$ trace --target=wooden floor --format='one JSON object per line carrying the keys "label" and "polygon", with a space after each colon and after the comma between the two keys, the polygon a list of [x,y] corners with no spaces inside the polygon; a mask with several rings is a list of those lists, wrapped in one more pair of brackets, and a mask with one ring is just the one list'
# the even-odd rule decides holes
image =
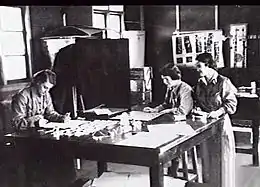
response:
{"label": "wooden floor", "polygon": [[[254,167],[251,165],[252,161],[251,155],[237,153],[236,160],[236,187],[260,187],[260,167]],[[0,163],[0,187],[15,187],[18,185],[15,185],[16,181],[15,171],[14,168],[6,168],[4,163]],[[81,169],[77,171],[77,178],[84,180],[88,178],[93,178],[97,176],[97,171],[96,162],[92,161],[81,161]],[[118,171],[144,172],[148,173],[148,168],[144,167],[128,165],[116,164],[109,164],[107,169],[111,170]],[[35,184],[31,187],[60,187],[51,182],[46,182],[45,180],[44,184]],[[78,185],[73,185],[73,187],[78,187],[83,185],[79,181]],[[247,141],[247,142],[243,144],[248,144],[251,142]],[[55,179],[50,179],[51,181],[55,181]],[[65,187],[67,186],[62,186]]]}

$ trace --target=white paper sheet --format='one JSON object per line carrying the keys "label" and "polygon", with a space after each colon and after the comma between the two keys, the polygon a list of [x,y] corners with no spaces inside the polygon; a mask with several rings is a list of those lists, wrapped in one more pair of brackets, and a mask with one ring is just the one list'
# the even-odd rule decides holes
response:
{"label": "white paper sheet", "polygon": [[194,131],[190,125],[189,125],[184,121],[172,124],[163,124],[149,125],[148,128],[149,132],[140,132],[135,135],[116,143],[118,145],[125,145],[129,146],[140,147],[155,148],[161,145],[177,138],[181,135],[194,135],[195,133],[195,129]]}
{"label": "white paper sheet", "polygon": [[113,112],[107,108],[92,108],[94,109],[90,109],[85,112],[94,113],[97,115],[109,115],[113,114]]}
{"label": "white paper sheet", "polygon": [[166,132],[161,131],[159,132],[154,131],[152,132],[138,132],[137,134],[126,139],[118,142],[115,144],[120,145],[131,146],[136,147],[155,148],[159,147],[159,146],[168,142],[174,139],[179,137],[180,136],[169,131],[164,131]]}
{"label": "white paper sheet", "polygon": [[[130,111],[128,115],[129,115],[129,119],[132,120],[146,121],[150,121],[162,115],[162,113],[149,113],[141,111]],[[116,116],[110,119],[121,119],[122,114],[117,116]]]}
{"label": "white paper sheet", "polygon": [[77,127],[82,124],[86,123],[86,121],[82,120],[70,120],[70,121],[65,123],[53,122],[49,122],[40,126],[43,128],[53,128],[57,127],[62,128],[73,128]]}
{"label": "white paper sheet", "polygon": [[177,123],[171,124],[163,124],[149,125],[148,128],[149,132],[154,132],[152,133],[161,132],[168,132],[168,131],[172,133],[172,134],[183,135],[193,135],[195,134],[195,130],[188,124],[187,125],[186,121],[182,121]]}
{"label": "white paper sheet", "polygon": [[104,172],[99,178],[95,178],[92,184],[93,187],[125,187],[129,176],[129,173],[122,173],[108,172]]}

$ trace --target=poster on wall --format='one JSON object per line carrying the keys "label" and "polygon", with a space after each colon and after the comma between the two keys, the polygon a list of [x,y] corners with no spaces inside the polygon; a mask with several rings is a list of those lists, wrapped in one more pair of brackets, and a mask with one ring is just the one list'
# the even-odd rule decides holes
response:
{"label": "poster on wall", "polygon": [[243,68],[247,67],[247,24],[245,23],[241,24],[231,24],[230,27],[230,37],[231,35],[230,42],[230,65],[233,69],[233,67],[238,68]]}
{"label": "poster on wall", "polygon": [[172,34],[173,57],[173,60],[175,64],[194,64],[197,55],[202,53],[207,52],[212,54],[213,58],[217,63],[218,68],[224,67],[224,63],[222,49],[222,41],[223,39],[222,30],[206,30],[202,31],[178,32]]}

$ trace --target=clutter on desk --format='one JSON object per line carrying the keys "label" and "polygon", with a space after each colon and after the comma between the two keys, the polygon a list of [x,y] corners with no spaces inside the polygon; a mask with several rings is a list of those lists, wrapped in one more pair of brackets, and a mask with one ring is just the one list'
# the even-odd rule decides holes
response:
{"label": "clutter on desk", "polygon": [[252,98],[256,98],[259,96],[256,93],[257,88],[256,87],[256,82],[254,81],[250,83],[250,87],[248,86],[244,86],[238,87],[238,93],[237,91],[236,96],[241,97]]}
{"label": "clutter on desk", "polygon": [[243,93],[252,94],[256,94],[256,88],[257,90],[256,83],[257,82],[253,81],[251,83],[250,81],[250,86],[242,86],[238,87],[238,93],[236,94],[241,95],[245,94]]}
{"label": "clutter on desk", "polygon": [[79,138],[83,140],[90,139],[94,140],[99,141],[105,138],[109,138],[113,139],[118,136],[124,137],[128,135],[132,135],[142,131],[142,122],[137,120],[130,121],[127,113],[123,113],[120,120],[98,120],[88,121],[80,119],[76,120],[71,120],[68,122],[64,123],[50,122],[44,125],[40,130],[41,134],[51,136],[58,140],[61,138]]}
{"label": "clutter on desk", "polygon": [[[49,134],[56,138],[57,139],[59,139],[59,137],[77,137],[90,136],[88,137],[97,136],[110,136],[110,132],[114,129],[119,126],[119,125],[118,121],[106,120],[96,120],[92,121],[78,120],[69,120],[71,121],[66,124],[67,123],[55,123],[51,122],[47,127],[54,127],[50,130],[46,130],[44,134]],[[70,127],[69,124],[73,124]]]}

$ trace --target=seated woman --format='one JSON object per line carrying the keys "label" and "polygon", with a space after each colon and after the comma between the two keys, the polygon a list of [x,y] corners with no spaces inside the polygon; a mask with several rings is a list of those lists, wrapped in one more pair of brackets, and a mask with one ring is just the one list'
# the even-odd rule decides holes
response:
{"label": "seated woman", "polygon": [[164,83],[167,87],[164,102],[156,107],[155,108],[147,107],[144,108],[143,111],[148,112],[161,112],[166,114],[167,113],[179,115],[188,115],[193,107],[192,90],[191,86],[181,80],[181,72],[177,66],[176,67],[173,63],[169,63],[162,67],[160,71],[161,77],[162,78]]}
{"label": "seated woman", "polygon": [[[216,63],[212,58],[211,54],[207,53],[202,53],[197,56],[196,59],[197,60],[196,67],[200,75],[200,78],[194,90],[194,94],[195,108],[191,113],[199,113],[202,111],[207,113],[207,118],[217,118],[224,115],[224,129],[222,135],[222,180],[223,182],[221,186],[224,187],[235,187],[235,145],[233,131],[231,126],[231,122],[228,114],[234,114],[236,110],[237,104],[236,94],[237,90],[235,86],[231,83],[230,79],[217,73],[217,68]],[[207,144],[203,143],[202,146],[202,150],[204,153],[203,160],[205,164],[202,169],[206,169],[204,173],[209,174],[207,171],[207,167],[209,167],[207,161],[208,157],[207,152]],[[204,176],[206,181],[208,176]]]}
{"label": "seated woman", "polygon": [[30,86],[27,87],[21,90],[13,96],[12,101],[11,107],[13,116],[12,123],[16,130],[25,130],[31,127],[36,127],[40,125],[40,123],[44,123],[48,121],[64,122],[70,119],[69,115],[62,115],[55,111],[49,91],[56,83],[56,74],[50,70],[46,69],[36,73],[34,76]]}

